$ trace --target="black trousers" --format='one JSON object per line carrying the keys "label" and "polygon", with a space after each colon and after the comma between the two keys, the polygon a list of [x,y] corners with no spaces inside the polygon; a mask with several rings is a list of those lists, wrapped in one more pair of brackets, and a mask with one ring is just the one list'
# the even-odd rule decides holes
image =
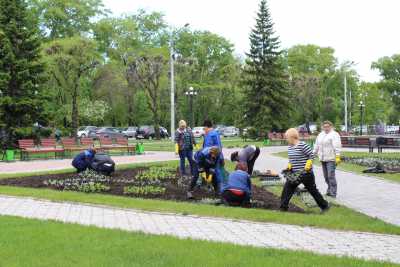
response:
{"label": "black trousers", "polygon": [[250,202],[250,199],[247,193],[243,194],[244,195],[239,196],[235,194],[229,190],[225,190],[222,194],[222,198],[227,205],[234,206],[241,206]]}
{"label": "black trousers", "polygon": [[288,181],[286,181],[286,182],[283,189],[281,197],[281,207],[280,205],[281,210],[288,210],[288,207],[290,200],[295,192],[297,187],[302,183],[310,194],[311,194],[314,199],[318,205],[321,209],[326,209],[328,206],[328,202],[326,201],[318,190],[315,183],[315,177],[313,172],[311,172],[301,177],[300,181],[296,183],[292,183]]}
{"label": "black trousers", "polygon": [[255,163],[255,162],[259,156],[260,154],[260,148],[258,147],[256,147],[256,150],[252,158],[247,162],[248,170],[248,174],[251,175],[252,175]]}

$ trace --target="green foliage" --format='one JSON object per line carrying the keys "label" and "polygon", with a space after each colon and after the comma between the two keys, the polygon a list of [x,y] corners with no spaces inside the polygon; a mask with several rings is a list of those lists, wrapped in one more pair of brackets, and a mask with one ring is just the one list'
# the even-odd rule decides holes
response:
{"label": "green foliage", "polygon": [[82,0],[78,1],[60,0],[30,0],[31,11],[39,18],[41,28],[44,34],[50,39],[65,38],[90,32],[93,27],[93,19],[103,15],[107,15],[108,11],[104,7],[102,0]]}
{"label": "green foliage", "polygon": [[166,188],[158,186],[127,186],[123,188],[124,194],[130,195],[129,194],[139,195],[140,196],[157,195],[165,193],[166,189]]}
{"label": "green foliage", "polygon": [[14,1],[2,0],[0,3],[0,88],[1,92],[0,97],[0,127],[4,127],[8,135],[7,145],[14,145],[16,140],[16,130],[20,127],[31,127],[33,123],[38,122],[42,124],[46,124],[46,118],[42,117],[45,99],[41,99],[41,94],[42,84],[45,80],[40,54],[40,38],[37,26],[33,20],[28,15],[28,11],[25,1],[19,0]]}
{"label": "green foliage", "polygon": [[378,70],[383,79],[379,84],[378,82],[378,87],[384,89],[386,92],[386,98],[391,100],[393,107],[390,111],[390,122],[398,124],[400,120],[400,70],[400,54],[395,54],[390,57],[385,57],[381,58],[376,62],[372,63],[372,68]]}
{"label": "green foliage", "polygon": [[251,32],[250,37],[250,51],[247,55],[248,57],[244,71],[245,99],[244,103],[245,117],[244,119],[247,126],[253,126],[261,131],[266,132],[271,130],[282,129],[286,128],[288,121],[291,107],[290,102],[290,94],[287,75],[286,75],[282,59],[282,54],[279,48],[279,41],[274,32],[273,25],[266,1],[261,0],[255,26]]}

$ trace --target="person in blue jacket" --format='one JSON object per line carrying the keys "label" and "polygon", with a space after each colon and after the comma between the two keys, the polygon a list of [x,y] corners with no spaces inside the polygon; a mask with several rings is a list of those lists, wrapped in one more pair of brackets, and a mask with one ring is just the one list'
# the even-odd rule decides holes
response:
{"label": "person in blue jacket", "polygon": [[193,192],[198,180],[200,174],[205,175],[206,179],[212,176],[211,181],[215,191],[216,195],[219,195],[222,181],[222,177],[221,166],[223,160],[221,151],[218,146],[214,146],[210,147],[206,147],[201,150],[197,151],[194,157],[194,160],[196,164],[195,172],[193,175],[187,195],[188,198],[193,198]]}
{"label": "person in blue jacket", "polygon": [[84,151],[75,156],[72,162],[72,165],[75,169],[76,167],[77,173],[79,173],[84,171],[88,168],[91,168],[91,164],[96,153],[96,150],[94,149],[88,149]]}
{"label": "person in blue jacket", "polygon": [[249,205],[252,193],[250,176],[247,169],[247,164],[242,162],[238,162],[236,166],[235,171],[230,174],[228,179],[222,186],[221,190],[222,194],[222,198],[225,204],[232,206],[240,206]]}
{"label": "person in blue jacket", "polygon": [[210,120],[206,120],[204,121],[205,133],[203,145],[203,148],[215,146],[219,147],[222,152],[222,143],[220,138],[220,134],[213,128],[213,125],[211,121]]}

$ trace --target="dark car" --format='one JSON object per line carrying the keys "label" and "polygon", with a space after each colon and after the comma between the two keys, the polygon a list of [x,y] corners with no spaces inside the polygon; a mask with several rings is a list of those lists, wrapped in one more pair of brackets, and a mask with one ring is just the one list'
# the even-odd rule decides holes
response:
{"label": "dark car", "polygon": [[[157,136],[155,134],[155,130],[154,126],[141,126],[137,131],[136,135],[136,139],[153,139]],[[168,138],[169,136],[168,131],[163,127],[159,127],[160,133],[160,137],[163,138]]]}
{"label": "dark car", "polygon": [[137,134],[138,127],[130,127],[126,128],[122,133],[128,138],[135,138],[136,136],[136,132]]}
{"label": "dark car", "polygon": [[125,137],[123,133],[121,133],[119,129],[112,127],[104,127],[97,129],[97,131],[95,133],[95,138],[113,138],[111,139],[119,138],[123,138]]}

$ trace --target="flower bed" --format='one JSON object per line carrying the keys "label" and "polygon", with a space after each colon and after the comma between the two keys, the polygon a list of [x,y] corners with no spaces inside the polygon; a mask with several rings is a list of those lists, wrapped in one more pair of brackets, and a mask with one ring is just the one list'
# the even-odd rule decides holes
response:
{"label": "flower bed", "polygon": [[[101,175],[92,171],[87,171],[80,174],[60,174],[4,179],[0,180],[0,185],[40,188],[47,188],[62,191],[75,191],[89,193],[96,193],[116,195],[128,197],[153,198],[177,201],[185,201],[207,203],[216,203],[208,200],[216,200],[211,186],[204,185],[196,189],[194,195],[195,200],[187,200],[186,196],[187,190],[191,179],[187,177],[180,177],[175,168],[159,167],[151,167],[149,168],[140,168],[118,171],[114,173],[111,177]],[[253,186],[253,200],[252,207],[277,210],[280,204],[280,200],[270,192],[260,187]],[[302,212],[304,211],[300,208],[291,204],[290,211]]]}
{"label": "flower bed", "polygon": [[385,168],[385,169],[392,170],[400,170],[400,159],[393,158],[389,158],[369,157],[342,157],[342,160],[347,163],[354,164],[367,167],[374,167],[378,165],[379,164]]}

